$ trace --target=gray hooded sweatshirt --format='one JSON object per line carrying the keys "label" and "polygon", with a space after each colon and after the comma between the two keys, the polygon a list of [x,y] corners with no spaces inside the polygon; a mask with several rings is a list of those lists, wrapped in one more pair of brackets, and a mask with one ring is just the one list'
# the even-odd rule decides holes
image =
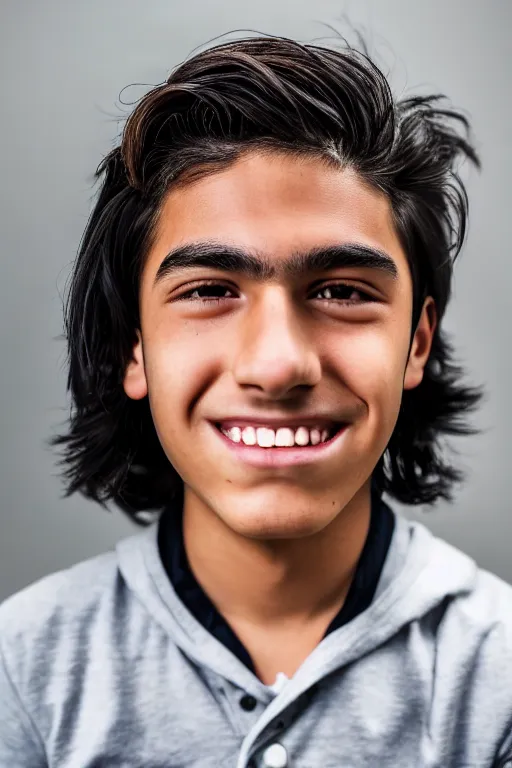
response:
{"label": "gray hooded sweatshirt", "polygon": [[373,603],[352,621],[327,635],[281,688],[266,686],[226,647],[206,631],[178,599],[159,559],[156,525],[121,542],[114,551],[48,577],[5,601],[0,608],[0,768],[347,768],[502,768],[512,764],[512,587],[476,566],[470,558],[433,536],[423,525],[397,517],[393,537]]}

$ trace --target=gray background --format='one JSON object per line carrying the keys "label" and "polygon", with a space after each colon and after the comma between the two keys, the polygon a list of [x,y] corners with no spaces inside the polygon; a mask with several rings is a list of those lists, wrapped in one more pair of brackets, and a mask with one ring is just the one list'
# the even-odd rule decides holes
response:
{"label": "gray background", "polygon": [[[130,83],[156,84],[196,47],[218,35],[241,28],[305,39],[329,35],[325,22],[342,29],[341,12],[368,29],[371,48],[389,68],[395,89],[441,90],[471,115],[484,165],[483,175],[470,172],[468,182],[472,208],[469,238],[456,270],[455,295],[447,320],[472,379],[487,386],[488,398],[477,420],[486,433],[456,444],[470,476],[452,506],[441,504],[432,511],[406,511],[512,583],[509,437],[512,432],[512,415],[508,389],[511,373],[507,300],[511,283],[510,234],[511,123],[509,34],[512,28],[512,3],[508,0],[462,0],[330,2],[326,0],[214,0],[62,0],[0,0],[1,123],[0,290],[0,599],[48,573],[106,549],[135,528],[120,512],[107,512],[78,496],[64,501],[54,456],[44,442],[66,416],[65,375],[61,296],[92,202],[91,174],[118,134],[119,118],[129,110],[118,101],[122,88]],[[146,90],[141,86],[124,91],[123,100],[132,102]]]}

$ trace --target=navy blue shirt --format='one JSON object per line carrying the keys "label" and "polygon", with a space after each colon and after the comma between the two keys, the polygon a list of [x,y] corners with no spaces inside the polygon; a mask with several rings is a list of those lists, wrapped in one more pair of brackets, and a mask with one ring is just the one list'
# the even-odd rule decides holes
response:
{"label": "navy blue shirt", "polygon": [[[251,657],[229,624],[218,611],[196,580],[189,564],[184,545],[181,512],[175,508],[166,510],[163,514],[159,525],[158,542],[161,559],[168,576],[178,596],[190,612],[206,629],[229,649],[251,670],[255,671]],[[393,512],[375,491],[372,495],[371,517],[367,537],[345,602],[326,630],[326,635],[347,623],[365,610],[372,602],[392,538],[395,522]]]}

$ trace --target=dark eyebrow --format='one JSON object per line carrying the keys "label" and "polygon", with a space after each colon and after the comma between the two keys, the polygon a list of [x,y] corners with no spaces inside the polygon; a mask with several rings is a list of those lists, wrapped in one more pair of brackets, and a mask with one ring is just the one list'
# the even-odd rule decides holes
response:
{"label": "dark eyebrow", "polygon": [[169,252],[162,261],[157,271],[154,282],[155,285],[177,271],[199,267],[212,268],[231,273],[239,273],[249,278],[260,282],[274,280],[280,276],[299,277],[311,273],[327,271],[339,268],[368,268],[384,272],[394,279],[398,279],[398,267],[390,255],[378,249],[357,243],[347,243],[315,248],[305,252],[296,252],[279,264],[272,262],[263,254],[257,254],[234,246],[213,241],[202,241],[181,245]]}

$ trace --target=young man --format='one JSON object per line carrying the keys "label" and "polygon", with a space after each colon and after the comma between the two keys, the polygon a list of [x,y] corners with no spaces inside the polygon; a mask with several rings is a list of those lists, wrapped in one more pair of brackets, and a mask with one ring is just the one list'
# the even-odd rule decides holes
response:
{"label": "young man", "polygon": [[47,767],[232,768],[340,768],[344,766],[423,768],[502,767],[512,760],[512,588],[418,525],[396,516],[382,499],[382,493],[411,505],[448,497],[459,474],[443,454],[443,435],[467,432],[466,417],[480,393],[462,385],[441,325],[449,297],[453,262],[462,245],[467,215],[466,193],[455,168],[464,157],[478,165],[464,118],[433,96],[395,102],[383,75],[366,56],[348,48],[332,50],[278,38],[255,38],[216,46],[190,59],[140,101],[125,126],[121,143],[97,169],[104,183],[83,239],[74,271],[66,317],[73,407],[69,432],[55,441],[66,446],[68,488],[102,503],[112,500],[136,521],[144,522],[150,509],[161,513],[148,529],[120,543],[115,551],[46,578],[6,601],[1,608],[0,766]]}

